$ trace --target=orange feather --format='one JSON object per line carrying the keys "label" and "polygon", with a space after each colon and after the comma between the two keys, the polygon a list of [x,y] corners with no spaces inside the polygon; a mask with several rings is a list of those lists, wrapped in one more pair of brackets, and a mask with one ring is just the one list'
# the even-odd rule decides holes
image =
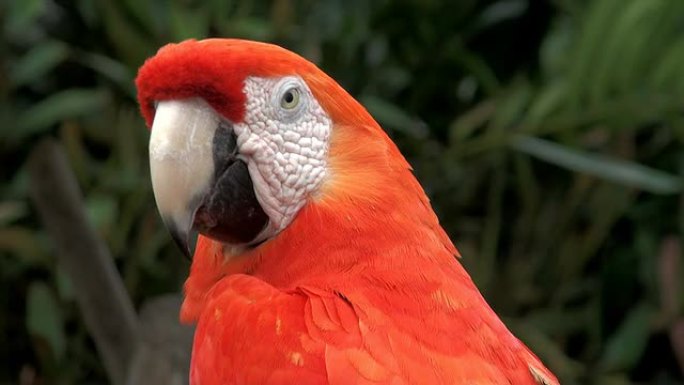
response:
{"label": "orange feather", "polygon": [[141,109],[149,126],[154,118],[154,101],[203,96],[219,113],[238,123],[245,113],[242,83],[247,76],[301,75],[334,123],[329,155],[329,177],[286,229],[263,245],[240,255],[232,255],[229,249],[206,237],[200,237],[185,290],[187,295],[181,313],[182,321],[198,323],[193,350],[190,382],[196,385],[233,384],[436,384],[558,384],[557,380],[521,342],[515,338],[493,312],[456,258],[457,252],[443,229],[405,159],[368,112],[335,82],[307,60],[274,45],[236,40],[188,41],[163,48],[141,68],[137,81]]}

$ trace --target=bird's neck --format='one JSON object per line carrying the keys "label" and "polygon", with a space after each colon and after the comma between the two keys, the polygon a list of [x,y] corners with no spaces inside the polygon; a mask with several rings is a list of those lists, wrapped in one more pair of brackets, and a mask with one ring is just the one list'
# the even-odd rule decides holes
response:
{"label": "bird's neck", "polygon": [[[233,274],[251,274],[278,288],[289,289],[301,285],[357,285],[358,281],[378,276],[389,277],[409,281],[431,274],[436,276],[427,279],[437,280],[445,274],[466,274],[455,259],[457,251],[440,225],[423,190],[411,172],[408,165],[391,143],[381,138],[386,147],[385,156],[395,159],[367,156],[357,150],[353,161],[348,159],[332,165],[331,181],[323,190],[320,196],[312,197],[283,231],[255,249],[236,255],[220,243],[201,237],[197,247],[190,275],[185,285],[186,295],[183,318],[191,321],[201,312],[206,293],[223,277]],[[371,169],[356,159],[362,159],[378,166]]]}
{"label": "bird's neck", "polygon": [[397,175],[407,181],[384,186],[382,193],[370,199],[363,198],[356,200],[352,197],[332,202],[313,201],[302,209],[292,223],[279,235],[254,251],[248,258],[255,263],[251,267],[253,274],[277,287],[286,288],[305,283],[310,284],[316,281],[327,282],[327,277],[343,277],[350,278],[372,275],[378,271],[404,271],[404,275],[414,272],[418,274],[428,266],[451,268],[455,265],[456,250],[439,223],[424,193],[407,169],[403,175]]}

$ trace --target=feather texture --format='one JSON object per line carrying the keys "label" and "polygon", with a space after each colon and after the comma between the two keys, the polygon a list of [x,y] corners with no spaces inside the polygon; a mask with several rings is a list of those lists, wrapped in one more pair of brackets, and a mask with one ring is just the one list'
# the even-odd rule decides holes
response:
{"label": "feather texture", "polygon": [[487,304],[455,256],[459,254],[440,225],[425,194],[402,155],[365,109],[312,63],[284,49],[261,43],[219,39],[199,42],[191,41],[165,47],[141,68],[137,81],[141,108],[149,126],[152,120],[156,100],[197,96],[205,98],[221,115],[238,122],[244,113],[242,84],[246,76],[300,75],[334,123],[329,155],[329,176],[320,191],[311,196],[290,225],[273,239],[240,255],[233,255],[230,249],[201,235],[187,282],[181,317],[185,322],[198,322],[191,368],[192,385],[239,384],[328,384],[332,385],[409,384],[514,384],[518,385],[557,384],[557,380],[521,342],[512,335]]}

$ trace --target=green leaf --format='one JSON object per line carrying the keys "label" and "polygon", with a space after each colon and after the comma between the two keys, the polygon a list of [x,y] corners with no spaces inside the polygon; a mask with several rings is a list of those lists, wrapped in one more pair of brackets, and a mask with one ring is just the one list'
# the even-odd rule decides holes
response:
{"label": "green leaf", "polygon": [[450,140],[453,143],[464,140],[469,137],[470,137],[490,119],[495,112],[497,105],[496,100],[491,99],[487,99],[474,107],[470,110],[456,118],[449,126]]}
{"label": "green leaf", "polygon": [[624,6],[624,0],[601,0],[589,3],[588,11],[584,17],[582,27],[572,51],[569,79],[571,101],[573,106],[578,105],[582,99],[586,95],[587,85],[592,84],[597,79],[594,70],[597,66],[601,65],[603,37],[610,34],[612,24],[606,21],[612,19]]}
{"label": "green leaf", "polygon": [[527,1],[521,0],[503,0],[494,3],[483,10],[479,15],[479,17],[476,23],[478,32],[484,30],[505,21],[517,18],[524,14],[525,11],[528,6]]}
{"label": "green leaf", "polygon": [[539,91],[531,105],[528,112],[525,117],[527,125],[533,125],[538,124],[545,119],[557,112],[559,108],[562,104],[567,92],[567,85],[563,82],[549,82],[547,86]]}
{"label": "green leaf", "polygon": [[612,334],[608,340],[604,351],[600,359],[599,364],[602,369],[606,371],[613,371],[626,370],[634,367],[644,353],[647,343],[651,333],[651,324],[657,311],[645,303],[642,303],[631,310],[617,330]]}
{"label": "green leaf", "polygon": [[73,118],[89,114],[96,114],[106,101],[106,94],[102,91],[90,89],[69,89],[54,94],[50,96],[26,110],[19,116],[17,124],[10,132],[14,139],[22,139],[30,135],[44,131],[48,129],[53,125],[65,119]]}
{"label": "green leaf", "polygon": [[75,300],[75,290],[70,276],[61,265],[57,265],[55,272],[55,281],[57,289],[59,296],[62,300],[71,301]]}
{"label": "green leaf", "polygon": [[256,40],[266,41],[273,38],[274,32],[272,26],[267,21],[254,17],[245,17],[234,20],[230,26],[230,31],[238,37]]}
{"label": "green leaf", "polygon": [[27,313],[26,318],[28,333],[34,337],[43,339],[48,343],[57,361],[64,356],[66,349],[66,337],[63,328],[63,319],[59,305],[52,291],[45,283],[39,282],[34,282],[29,286],[27,300]]}
{"label": "green leaf", "polygon": [[375,119],[388,129],[393,129],[415,138],[422,139],[426,138],[429,132],[425,123],[418,119],[412,117],[399,107],[385,100],[375,96],[361,96],[361,101]]}
{"label": "green leaf", "polygon": [[204,38],[208,35],[209,17],[208,8],[204,7],[195,9],[190,9],[181,2],[177,1],[170,2],[170,14],[171,28],[175,40],[183,40],[191,38],[199,39]]}
{"label": "green leaf", "polygon": [[83,53],[77,58],[80,62],[89,67],[101,75],[116,83],[128,96],[135,100],[136,92],[134,82],[134,72],[120,62],[116,60],[103,55],[92,53]]}
{"label": "green leaf", "polygon": [[589,174],[610,181],[658,194],[673,194],[681,192],[684,186],[682,178],[636,163],[574,149],[545,140],[527,136],[519,136],[510,145],[517,150],[558,166],[577,172]]}
{"label": "green leaf", "polygon": [[[148,38],[140,29],[138,25],[126,15],[124,7],[120,2],[112,0],[101,0],[96,2],[99,14],[101,14],[109,41],[115,49],[120,61],[131,67],[138,67],[145,59],[153,54],[157,50],[159,43]],[[150,15],[150,17],[155,17],[158,15]]]}
{"label": "green leaf", "polygon": [[550,78],[562,74],[567,70],[569,63],[568,57],[574,52],[570,49],[575,30],[571,24],[565,20],[559,20],[548,33],[541,45],[539,52],[541,66],[543,74]]}
{"label": "green leaf", "polygon": [[[661,6],[660,1],[628,1],[621,5],[621,9],[612,15],[612,20],[602,40],[601,50],[596,53],[597,58],[591,71],[593,81],[587,85],[593,101],[601,101],[611,90],[611,84],[616,72],[626,74],[638,66],[649,46],[654,47],[653,42],[649,42],[647,47],[638,43],[643,43],[644,37],[648,38],[653,29],[648,25],[644,25],[643,20]],[[622,82],[630,85],[634,83],[628,76],[623,76]],[[631,50],[637,55],[627,55]]]}
{"label": "green leaf", "polygon": [[124,10],[131,20],[133,20],[141,25],[145,27],[146,32],[154,31],[156,33],[161,33],[160,24],[160,18],[151,16],[159,16],[155,14],[158,11],[159,7],[168,7],[168,2],[156,2],[132,0],[119,0],[119,3],[125,5]]}
{"label": "green leaf", "polygon": [[518,122],[528,106],[531,96],[531,90],[529,84],[525,82],[518,82],[515,86],[510,88],[497,103],[496,109],[490,123],[490,129],[494,129],[498,131],[502,129],[508,128]]}
{"label": "green leaf", "polygon": [[651,74],[651,82],[654,87],[665,88],[672,84],[673,81],[682,77],[684,65],[684,40],[680,40],[671,45],[658,62],[654,63],[655,67]]}
{"label": "green leaf", "polygon": [[676,41],[666,35],[659,34],[660,30],[672,24],[663,19],[663,0],[643,2],[631,1],[637,6],[626,7],[621,11],[625,14],[621,19],[627,20],[627,24],[622,31],[616,28],[614,33],[620,35],[615,56],[614,64],[608,70],[611,87],[606,91],[632,92],[642,86],[648,74],[655,69],[654,63],[659,63],[667,47]]}
{"label": "green leaf", "polygon": [[5,28],[13,34],[17,34],[28,27],[44,10],[46,1],[44,0],[23,0],[19,1],[10,1],[9,13],[4,20],[9,21]]}
{"label": "green leaf", "polygon": [[117,206],[112,196],[96,194],[92,194],[86,198],[86,207],[89,218],[96,227],[102,231],[104,231],[114,224],[117,212]]}
{"label": "green leaf", "polygon": [[37,80],[48,73],[67,58],[69,51],[68,47],[62,42],[51,40],[53,41],[47,41],[31,49],[19,60],[13,65],[9,75],[10,80],[15,87],[17,87],[31,82]]}

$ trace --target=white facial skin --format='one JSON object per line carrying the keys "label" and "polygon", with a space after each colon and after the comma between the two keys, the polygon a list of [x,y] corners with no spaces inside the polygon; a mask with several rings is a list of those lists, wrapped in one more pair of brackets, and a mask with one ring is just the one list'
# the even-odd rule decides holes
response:
{"label": "white facial skin", "polygon": [[262,237],[270,237],[283,230],[292,220],[305,203],[307,198],[318,189],[326,176],[328,147],[332,124],[330,119],[315,99],[309,89],[301,78],[292,76],[281,78],[264,78],[250,77],[245,80],[244,91],[247,100],[245,117],[242,122],[233,126],[240,154],[247,163],[257,197],[264,211],[270,218],[269,228],[262,233]]}
{"label": "white facial skin", "polygon": [[[257,199],[269,219],[268,225],[251,243],[260,242],[275,235],[287,226],[313,193],[319,188],[326,176],[328,146],[332,123],[301,78],[292,76],[280,78],[264,78],[250,77],[245,80],[243,91],[246,97],[246,110],[242,122],[231,124],[237,140],[238,155],[247,165]],[[181,100],[159,101],[150,138],[150,162],[153,186],[158,207],[166,221],[170,221],[180,237],[187,236],[193,222],[194,213],[188,205],[211,186],[214,169],[214,136],[223,118],[204,100],[197,98]],[[238,252],[243,245],[233,245]]]}

